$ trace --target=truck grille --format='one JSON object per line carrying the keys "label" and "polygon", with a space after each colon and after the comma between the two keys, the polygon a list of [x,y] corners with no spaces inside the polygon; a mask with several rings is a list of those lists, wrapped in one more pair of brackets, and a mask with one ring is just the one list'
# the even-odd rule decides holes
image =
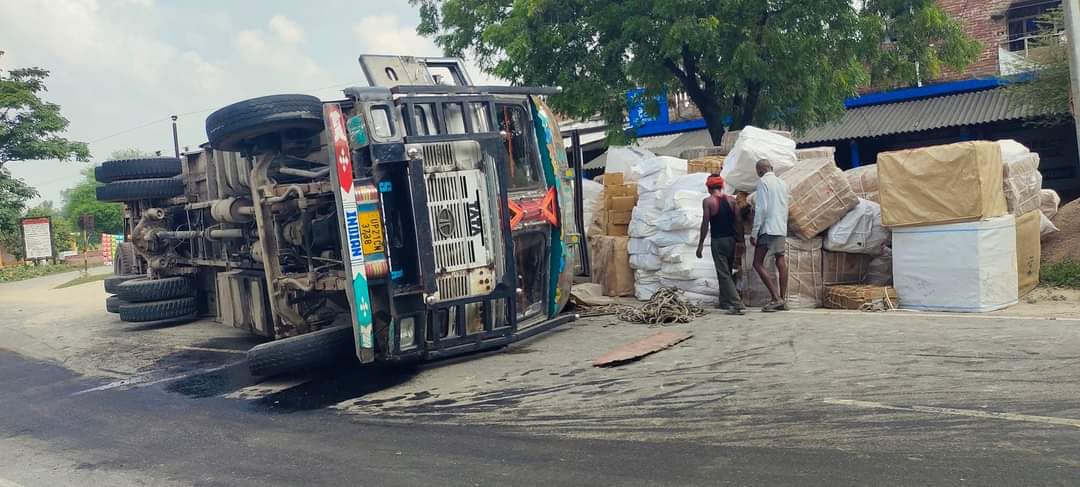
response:
{"label": "truck grille", "polygon": [[493,257],[489,244],[491,237],[491,220],[484,175],[477,169],[444,173],[430,174],[427,178],[428,209],[434,248],[436,272],[445,273],[491,266]]}
{"label": "truck grille", "polygon": [[474,140],[417,144],[409,144],[406,149],[415,149],[419,151],[422,158],[424,173],[446,172],[458,170],[476,169],[482,158],[482,153],[479,143]]}

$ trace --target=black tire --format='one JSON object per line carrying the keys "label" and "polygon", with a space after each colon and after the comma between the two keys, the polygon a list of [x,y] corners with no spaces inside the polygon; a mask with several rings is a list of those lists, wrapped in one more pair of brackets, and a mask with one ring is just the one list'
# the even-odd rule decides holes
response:
{"label": "black tire", "polygon": [[173,178],[152,178],[121,181],[115,181],[96,188],[96,196],[99,201],[114,202],[121,202],[151,199],[161,199],[170,198],[184,193],[184,185],[181,180]]}
{"label": "black tire", "polygon": [[284,94],[260,97],[238,102],[220,109],[209,115],[206,120],[206,133],[211,146],[215,149],[226,151],[239,151],[251,145],[253,140],[262,136],[274,134],[298,138],[309,137],[322,131],[324,127],[322,102],[318,98],[308,95]]}
{"label": "black tire", "polygon": [[129,303],[121,304],[119,308],[120,319],[126,322],[145,322],[188,318],[195,319],[197,315],[197,306],[195,297],[186,297],[177,299],[139,303]]}
{"label": "black tire", "polygon": [[117,288],[117,296],[130,303],[136,303],[166,300],[191,296],[194,292],[190,281],[187,277],[178,276],[151,280],[146,278],[134,279],[121,283]]}
{"label": "black tire", "polygon": [[297,336],[257,345],[247,352],[247,359],[250,372],[253,376],[266,377],[327,365],[354,354],[353,332],[350,326],[341,326],[321,330]]}
{"label": "black tire", "polygon": [[155,178],[169,178],[181,174],[181,161],[174,157],[157,157],[153,158],[143,158],[105,161],[102,165],[95,167],[95,178],[98,182],[105,183],[124,180]]}
{"label": "black tire", "polygon": [[116,296],[109,296],[106,301],[106,308],[107,312],[112,313],[119,313],[120,306],[123,304],[129,304]]}
{"label": "black tire", "polygon": [[111,294],[118,294],[118,288],[120,284],[129,280],[145,277],[140,274],[122,274],[120,275],[115,275],[107,277],[104,281],[104,288],[106,293]]}
{"label": "black tire", "polygon": [[137,274],[136,258],[135,249],[133,243],[129,242],[121,242],[117,247],[115,251],[114,264],[114,275]]}

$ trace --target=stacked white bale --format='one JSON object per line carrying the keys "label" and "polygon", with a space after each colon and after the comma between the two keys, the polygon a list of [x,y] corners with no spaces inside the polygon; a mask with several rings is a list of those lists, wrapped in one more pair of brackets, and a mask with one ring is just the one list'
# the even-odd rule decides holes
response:
{"label": "stacked white bale", "polygon": [[774,173],[779,176],[795,165],[797,160],[795,141],[785,136],[750,126],[740,131],[735,143],[725,160],[721,173],[725,180],[725,190],[730,194],[737,192],[754,192],[759,178],[756,171],[756,162],[767,158],[772,164]]}
{"label": "stacked white bale", "polygon": [[638,201],[632,212],[628,232],[629,238],[628,249],[630,256],[630,265],[635,271],[635,295],[638,299],[647,300],[662,286],[659,273],[662,268],[659,247],[651,240],[660,232],[659,225],[661,221],[660,192],[668,188],[673,180],[687,173],[687,160],[664,156],[656,156],[641,150],[621,148],[617,153],[623,167],[626,180],[637,185],[638,193]]}

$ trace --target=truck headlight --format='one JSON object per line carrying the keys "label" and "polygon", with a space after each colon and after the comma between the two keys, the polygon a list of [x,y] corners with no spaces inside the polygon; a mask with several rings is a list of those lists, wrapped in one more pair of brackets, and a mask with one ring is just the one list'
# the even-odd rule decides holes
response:
{"label": "truck headlight", "polygon": [[401,350],[410,349],[416,347],[416,322],[414,317],[406,317],[398,321],[399,337],[399,346]]}

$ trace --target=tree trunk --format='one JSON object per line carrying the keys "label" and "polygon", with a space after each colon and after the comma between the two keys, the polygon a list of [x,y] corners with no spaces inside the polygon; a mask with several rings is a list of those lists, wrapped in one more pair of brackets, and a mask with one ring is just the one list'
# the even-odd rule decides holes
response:
{"label": "tree trunk", "polygon": [[726,131],[723,122],[723,118],[718,111],[711,111],[701,110],[702,116],[706,123],[713,146],[720,146],[722,143],[722,138]]}

